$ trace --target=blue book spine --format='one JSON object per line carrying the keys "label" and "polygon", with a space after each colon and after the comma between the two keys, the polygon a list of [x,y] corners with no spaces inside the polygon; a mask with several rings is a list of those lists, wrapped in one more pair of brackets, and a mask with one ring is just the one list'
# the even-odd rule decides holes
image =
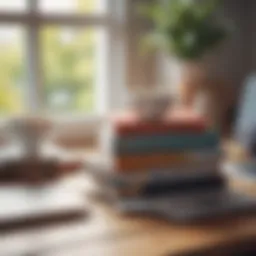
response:
{"label": "blue book spine", "polygon": [[217,148],[219,144],[219,137],[218,133],[214,132],[207,132],[202,134],[182,134],[162,135],[158,135],[148,136],[144,135],[140,136],[124,137],[120,138],[116,137],[114,143],[114,153],[119,154],[132,154],[155,153],[165,153],[169,152],[201,150],[206,150],[210,149]]}

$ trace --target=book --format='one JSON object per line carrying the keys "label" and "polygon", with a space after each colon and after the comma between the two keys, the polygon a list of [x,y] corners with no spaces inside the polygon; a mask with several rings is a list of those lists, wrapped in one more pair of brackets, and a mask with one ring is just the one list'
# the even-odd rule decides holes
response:
{"label": "book", "polygon": [[87,216],[87,211],[84,204],[83,194],[76,190],[72,184],[72,182],[79,181],[80,176],[77,177],[65,178],[58,181],[46,184],[42,186],[12,185],[0,187],[0,199],[1,203],[0,214],[0,230],[8,230],[34,226],[37,227],[55,223],[66,223],[69,221],[77,221],[83,219]]}
{"label": "book", "polygon": [[217,147],[219,143],[219,136],[217,132],[213,131],[209,131],[201,134],[194,134],[190,133],[188,134],[176,134],[174,133],[166,135],[143,135],[137,136],[121,137],[115,136],[113,143],[113,153],[117,155],[143,154],[156,153],[162,153],[182,151],[182,152],[192,150],[206,150],[213,149]]}
{"label": "book", "polygon": [[215,177],[218,173],[219,168],[217,160],[214,164],[209,164],[206,166],[198,166],[195,168],[188,166],[185,168],[151,168],[144,172],[139,171],[135,172],[118,172],[113,168],[111,160],[107,157],[101,155],[95,154],[87,157],[85,163],[87,172],[92,176],[99,188],[105,195],[109,193],[118,197],[127,196],[131,196],[139,194],[143,191],[143,189],[149,185],[154,185],[158,186],[158,184],[167,184],[165,183],[176,185],[182,182],[188,182],[192,180],[198,181],[203,180],[208,177]]}
{"label": "book", "polygon": [[164,154],[160,153],[156,153],[144,155],[128,155],[118,156],[114,157],[114,167],[117,172],[139,172],[148,171],[148,169],[157,168],[161,169],[162,168],[173,168],[173,169],[177,168],[187,170],[189,171],[192,168],[205,168],[210,165],[214,165],[217,160],[219,156],[215,153],[203,154],[194,154],[193,152],[189,153],[183,152],[185,153],[168,153]]}
{"label": "book", "polygon": [[168,116],[156,121],[152,121],[142,120],[135,114],[129,112],[114,116],[112,119],[113,127],[114,131],[117,135],[124,136],[145,134],[165,134],[171,132],[176,132],[183,133],[185,132],[200,133],[207,130],[208,126],[205,118],[196,115],[189,112],[184,113],[176,110],[176,112],[174,112]]}
{"label": "book", "polygon": [[186,132],[199,133],[203,132],[206,130],[206,126],[204,122],[197,122],[191,123],[193,122],[180,121],[177,121],[173,122],[169,122],[171,123],[163,122],[133,122],[135,123],[129,122],[124,122],[116,123],[114,126],[114,131],[117,135],[122,136],[127,136],[145,134],[143,135],[160,134],[167,134],[171,132],[186,133]]}
{"label": "book", "polygon": [[[151,177],[153,179],[158,178],[175,177],[179,177],[190,176],[194,174],[201,175],[206,173],[211,172],[219,168],[220,152],[201,152],[203,153],[196,152],[193,157],[196,159],[201,155],[200,159],[204,159],[205,164],[200,166],[194,167],[191,165],[185,165],[178,167],[172,168],[170,167],[166,168],[152,167],[143,172],[138,170],[133,172],[127,172],[123,170],[119,172],[114,168],[114,161],[108,155],[94,154],[88,155],[85,161],[85,168],[91,173],[96,176],[103,177],[110,177],[111,180],[115,179],[118,180],[124,180],[129,182],[133,182],[137,180]],[[208,163],[206,167],[204,166]],[[200,162],[203,163],[203,161]]]}

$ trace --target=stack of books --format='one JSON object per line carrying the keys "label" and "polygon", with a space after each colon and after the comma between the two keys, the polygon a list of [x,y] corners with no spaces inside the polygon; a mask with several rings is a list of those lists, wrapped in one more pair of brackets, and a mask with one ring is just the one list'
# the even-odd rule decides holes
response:
{"label": "stack of books", "polygon": [[[193,178],[197,179],[209,175],[215,174],[218,168],[219,152],[219,136],[216,131],[210,130],[205,119],[192,113],[186,111],[184,112],[176,110],[162,120],[154,121],[149,121],[141,120],[140,117],[133,113],[127,113],[118,115],[111,119],[111,124],[112,136],[108,137],[109,146],[108,149],[111,153],[104,162],[101,156],[101,168],[92,168],[94,173],[99,175],[103,183],[119,192],[118,195],[135,195],[142,192],[148,184],[153,184],[166,182],[177,183],[177,180],[181,180]],[[96,165],[91,163],[91,167]]]}

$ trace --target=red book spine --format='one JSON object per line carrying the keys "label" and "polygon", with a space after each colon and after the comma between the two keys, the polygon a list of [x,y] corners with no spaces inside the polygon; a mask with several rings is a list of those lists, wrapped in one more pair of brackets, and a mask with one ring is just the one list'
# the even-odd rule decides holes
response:
{"label": "red book spine", "polygon": [[141,123],[135,124],[131,123],[115,124],[114,129],[116,134],[119,135],[123,136],[136,135],[143,134],[147,135],[154,134],[164,134],[170,132],[174,132],[184,133],[188,132],[195,133],[199,133],[203,132],[207,130],[207,125],[203,122],[188,123],[176,122],[178,123],[163,124],[145,123]]}

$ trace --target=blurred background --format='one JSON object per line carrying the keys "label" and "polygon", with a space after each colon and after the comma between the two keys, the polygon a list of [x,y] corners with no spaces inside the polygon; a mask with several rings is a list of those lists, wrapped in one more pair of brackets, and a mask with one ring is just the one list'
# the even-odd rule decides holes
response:
{"label": "blurred background", "polygon": [[[226,146],[226,141],[233,140],[242,95],[248,77],[256,70],[256,49],[255,21],[256,1],[252,0],[177,0],[9,0],[0,0],[0,255],[82,255],[87,249],[94,255],[100,255],[106,249],[106,255],[170,255],[174,255],[183,250],[188,251],[196,244],[196,249],[203,249],[208,245],[216,250],[220,233],[226,242],[232,237],[232,225],[223,221],[215,227],[174,227],[142,217],[123,219],[115,210],[111,213],[91,198],[91,192],[97,190],[90,176],[95,168],[94,158],[97,154],[97,168],[109,169],[110,164],[105,154],[114,144],[109,130],[111,125],[117,130],[121,146],[128,130],[137,134],[137,126],[148,124],[150,128],[143,127],[140,136],[150,131],[166,131],[168,124],[178,132],[198,132],[203,136],[210,131],[211,149],[223,153],[216,162],[220,163],[228,155],[235,162],[243,162],[254,157],[251,147],[247,148],[236,142],[227,154],[221,150]],[[255,220],[246,219],[244,225],[239,225],[234,233],[255,238]],[[128,183],[137,192],[144,177],[135,178],[123,170],[112,169],[113,175],[126,174],[135,184]],[[53,221],[64,220],[64,224],[51,227],[37,226],[37,221],[48,223],[48,216]],[[139,250],[131,250],[132,241],[138,239]],[[176,233],[182,242],[168,244]],[[120,154],[110,150],[106,155],[118,158]],[[163,238],[163,249],[156,245],[158,237]],[[118,238],[126,238],[128,242],[121,242],[120,246],[115,245]],[[198,152],[189,139],[187,147]],[[67,219],[78,219],[74,225],[68,224]],[[125,187],[122,182],[118,183],[118,192]],[[144,234],[145,238],[140,240],[135,234]],[[254,175],[252,186],[255,190],[256,179]],[[180,148],[181,153],[187,154],[186,148]],[[166,165],[161,160],[155,167]],[[131,150],[140,157],[136,147]],[[146,246],[153,243],[152,248],[147,251]],[[202,160],[205,156],[200,153],[198,159]],[[83,245],[83,236],[87,244],[88,248]],[[197,238],[189,242],[194,233]],[[228,255],[225,247],[224,253],[215,255]],[[156,230],[156,236],[148,236]],[[234,248],[234,242],[227,246]],[[201,239],[208,233],[207,239]],[[95,241],[95,247],[89,241]],[[128,254],[121,254],[124,249]],[[171,251],[172,246],[178,250]],[[104,187],[103,193],[109,189]]]}
{"label": "blurred background", "polygon": [[[164,86],[174,91],[177,86],[170,78],[170,58],[160,51],[158,53],[142,54],[141,39],[150,28],[150,22],[138,13],[138,2],[144,1],[109,1],[105,0],[79,1],[16,1],[1,1],[0,29],[1,57],[1,91],[0,110],[3,118],[8,118],[13,116],[37,113],[41,115],[83,121],[89,117],[91,126],[98,121],[102,113],[124,107],[127,101],[127,88],[133,88],[137,86]],[[223,99],[218,111],[221,124],[226,126],[230,116],[234,111],[239,93],[246,76],[254,69],[254,52],[253,19],[254,1],[237,1],[223,1],[221,8],[222,18],[231,19],[233,23],[234,31],[230,36],[215,49],[208,63],[211,67],[212,82],[216,88],[214,93]]]}

